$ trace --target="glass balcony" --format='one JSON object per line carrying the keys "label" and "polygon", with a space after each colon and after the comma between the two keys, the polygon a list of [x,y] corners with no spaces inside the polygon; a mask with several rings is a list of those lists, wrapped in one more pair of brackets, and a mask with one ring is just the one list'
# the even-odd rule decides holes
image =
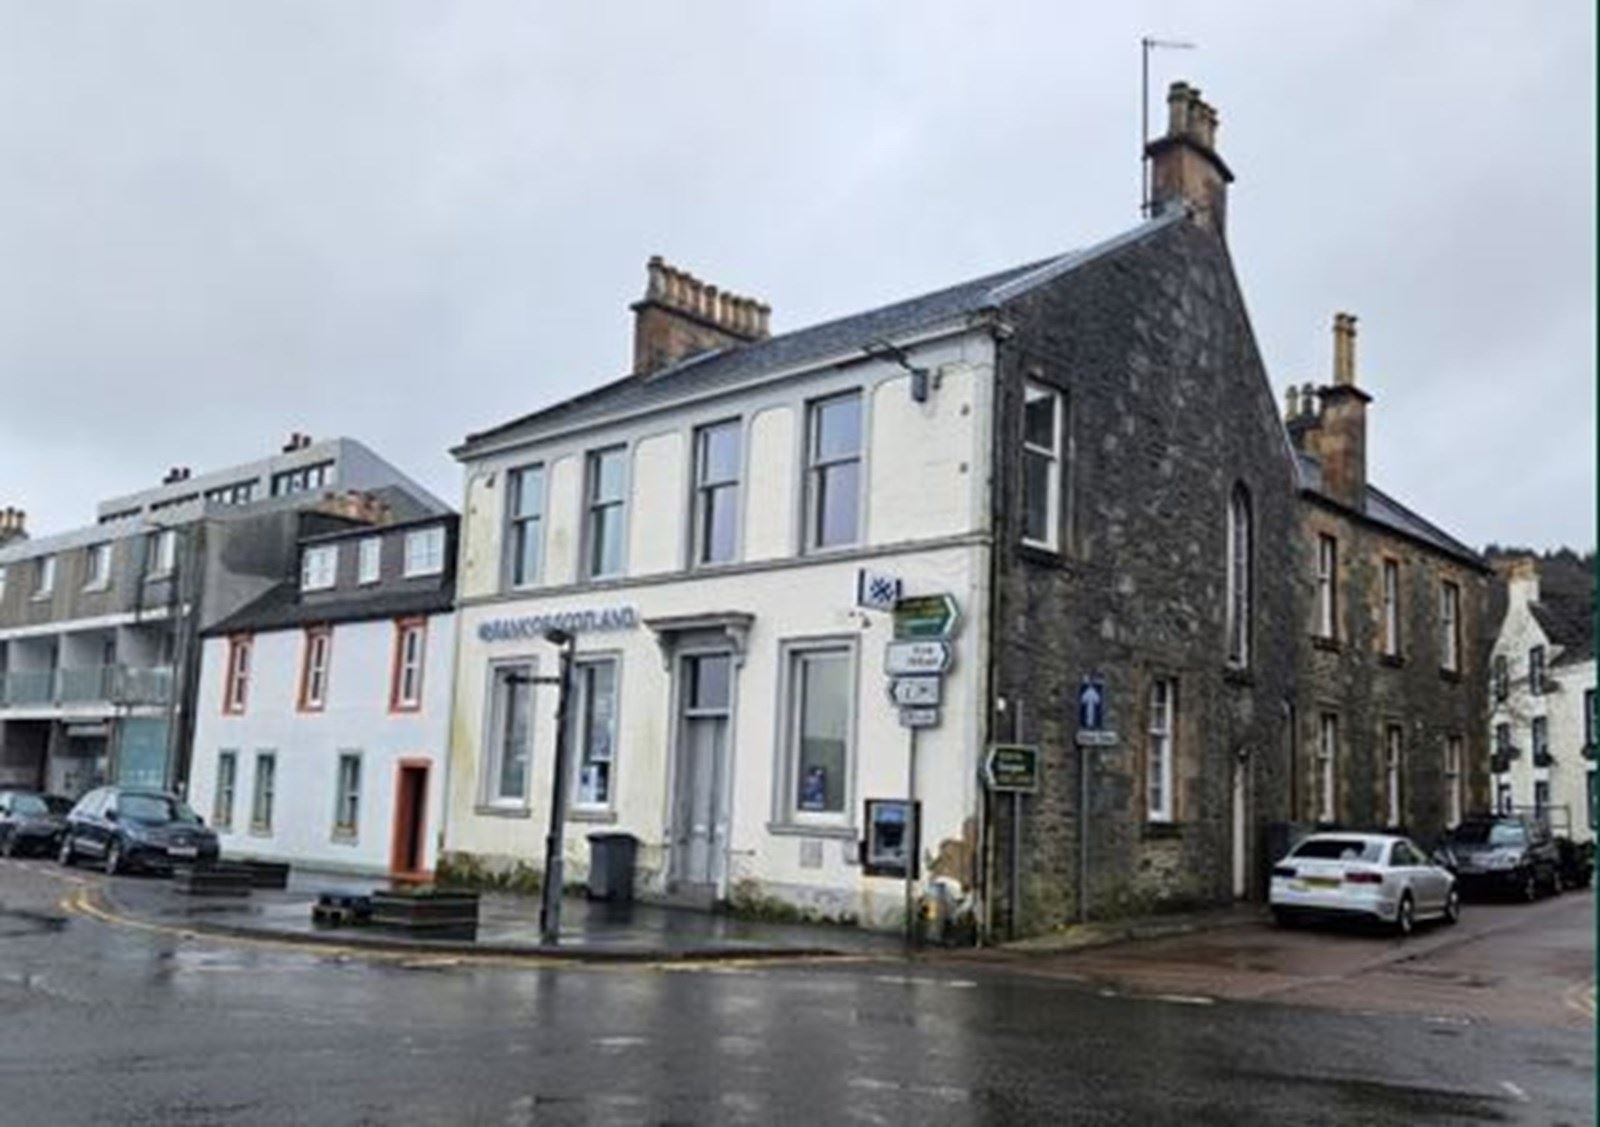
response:
{"label": "glass balcony", "polygon": [[26,670],[0,674],[0,707],[27,707],[94,704],[159,706],[171,702],[173,690],[173,674],[170,666],[132,667],[121,664],[50,670]]}

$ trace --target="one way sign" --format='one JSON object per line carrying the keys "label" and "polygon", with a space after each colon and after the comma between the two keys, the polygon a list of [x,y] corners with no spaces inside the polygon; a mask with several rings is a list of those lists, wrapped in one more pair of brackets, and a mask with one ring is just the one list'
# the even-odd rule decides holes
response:
{"label": "one way sign", "polygon": [[1093,675],[1082,678],[1078,698],[1078,727],[1080,731],[1099,731],[1105,727],[1105,716],[1107,708],[1107,699],[1104,679],[1098,676]]}

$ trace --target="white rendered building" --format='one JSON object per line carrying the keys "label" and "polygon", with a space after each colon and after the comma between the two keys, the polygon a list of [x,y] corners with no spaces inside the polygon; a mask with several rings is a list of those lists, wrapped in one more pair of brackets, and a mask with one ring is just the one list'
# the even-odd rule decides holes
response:
{"label": "white rendered building", "polygon": [[299,867],[423,879],[433,870],[440,832],[454,637],[453,600],[456,519],[451,515],[313,536],[301,540],[298,573],[205,633],[190,793],[192,805],[219,833],[225,857],[287,861]]}
{"label": "white rendered building", "polygon": [[[1507,604],[1491,657],[1491,761],[1497,806],[1503,810],[1517,809],[1548,818],[1556,833],[1593,841],[1597,826],[1595,726],[1596,661],[1594,649],[1592,576],[1581,569],[1557,585],[1536,556],[1505,561]],[[1544,562],[1547,571],[1562,560]]]}

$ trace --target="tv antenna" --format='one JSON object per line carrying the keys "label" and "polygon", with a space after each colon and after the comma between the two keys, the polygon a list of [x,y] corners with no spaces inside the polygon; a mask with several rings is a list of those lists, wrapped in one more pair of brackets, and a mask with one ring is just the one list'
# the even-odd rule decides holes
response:
{"label": "tv antenna", "polygon": [[1152,210],[1148,152],[1149,136],[1148,104],[1149,100],[1149,58],[1154,49],[1196,49],[1197,45],[1188,41],[1168,40],[1145,36],[1140,39],[1141,55],[1141,216],[1148,217]]}

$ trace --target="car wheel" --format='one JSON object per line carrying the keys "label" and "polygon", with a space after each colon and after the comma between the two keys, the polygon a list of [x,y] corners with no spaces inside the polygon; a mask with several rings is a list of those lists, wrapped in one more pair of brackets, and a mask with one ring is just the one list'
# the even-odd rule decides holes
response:
{"label": "car wheel", "polygon": [[58,862],[65,867],[69,867],[74,863],[75,857],[73,846],[73,840],[70,834],[64,834],[61,843],[58,855]]}
{"label": "car wheel", "polygon": [[1520,897],[1524,902],[1533,903],[1538,897],[1538,885],[1534,872],[1530,869],[1524,875],[1520,887]]}
{"label": "car wheel", "polygon": [[112,876],[117,875],[123,871],[122,847],[120,841],[114,838],[108,845],[104,860],[104,870],[106,874]]}
{"label": "car wheel", "polygon": [[1461,914],[1461,903],[1459,891],[1452,886],[1447,896],[1444,909],[1443,919],[1446,924],[1454,925],[1459,922]]}
{"label": "car wheel", "polygon": [[1403,938],[1412,934],[1415,926],[1415,912],[1413,899],[1410,892],[1403,893],[1396,911],[1396,917],[1393,925],[1395,934]]}
{"label": "car wheel", "polygon": [[1553,896],[1559,896],[1563,894],[1565,890],[1565,883],[1562,872],[1558,867],[1552,870],[1550,882],[1550,891]]}
{"label": "car wheel", "polygon": [[1275,925],[1286,930],[1296,927],[1297,921],[1293,913],[1283,908],[1274,908],[1272,914]]}
{"label": "car wheel", "polygon": [[8,832],[0,842],[0,855],[10,859],[16,855],[16,848],[15,835]]}

